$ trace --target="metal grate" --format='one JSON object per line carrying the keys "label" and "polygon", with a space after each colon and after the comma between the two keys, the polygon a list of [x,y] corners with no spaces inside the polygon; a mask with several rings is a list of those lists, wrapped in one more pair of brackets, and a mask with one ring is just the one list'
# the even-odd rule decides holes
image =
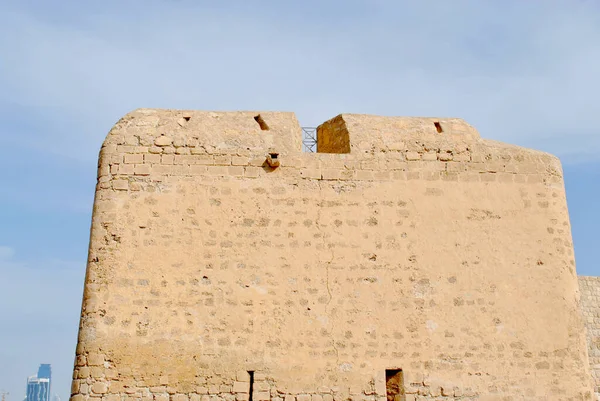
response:
{"label": "metal grate", "polygon": [[306,152],[316,153],[317,149],[317,127],[302,127],[302,133],[303,137],[302,139],[303,147],[303,151]]}

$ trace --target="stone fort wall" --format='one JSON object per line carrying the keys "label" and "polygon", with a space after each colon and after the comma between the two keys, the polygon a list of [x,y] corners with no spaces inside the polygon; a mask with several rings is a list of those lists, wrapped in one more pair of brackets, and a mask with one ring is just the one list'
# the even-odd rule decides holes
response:
{"label": "stone fort wall", "polygon": [[591,374],[594,382],[594,389],[597,399],[600,400],[600,277],[579,276],[579,285],[581,296],[581,307],[586,328],[588,347],[588,351]]}
{"label": "stone fort wall", "polygon": [[[552,155],[481,139],[476,130],[461,120],[341,115],[319,127],[319,154],[301,153],[301,130],[293,113],[210,112],[138,109],[121,119],[106,137],[100,156],[83,305],[71,400],[273,401],[536,400],[591,400],[591,386],[568,214],[560,162]],[[276,158],[281,164],[273,169],[267,162]]]}

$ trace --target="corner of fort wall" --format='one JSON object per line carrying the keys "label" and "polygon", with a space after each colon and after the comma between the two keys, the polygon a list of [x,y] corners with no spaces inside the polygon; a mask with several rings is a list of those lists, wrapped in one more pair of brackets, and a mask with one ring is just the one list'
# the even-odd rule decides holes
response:
{"label": "corner of fort wall", "polygon": [[589,361],[592,379],[594,384],[594,389],[597,399],[600,399],[600,277],[583,276],[579,276],[580,302],[584,321],[586,329]]}

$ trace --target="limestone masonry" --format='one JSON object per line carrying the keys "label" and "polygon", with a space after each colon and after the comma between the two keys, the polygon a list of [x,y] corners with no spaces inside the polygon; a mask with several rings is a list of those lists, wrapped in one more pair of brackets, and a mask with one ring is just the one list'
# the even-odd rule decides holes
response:
{"label": "limestone masonry", "polygon": [[581,294],[581,308],[583,313],[585,325],[587,329],[588,352],[591,371],[593,379],[594,389],[597,399],[600,400],[600,277],[587,277],[581,276],[579,279],[579,286]]}
{"label": "limestone masonry", "polygon": [[[72,401],[268,401],[561,400],[592,400],[593,390],[562,173],[560,160],[549,154],[482,139],[475,129],[460,119],[408,118],[343,114],[318,127],[318,153],[301,152],[301,129],[293,113],[257,112],[212,112],[138,109],[122,118],[109,133],[100,152],[84,297],[72,388]],[[599,293],[582,277],[583,300],[592,343],[591,358],[599,358],[596,313]]]}

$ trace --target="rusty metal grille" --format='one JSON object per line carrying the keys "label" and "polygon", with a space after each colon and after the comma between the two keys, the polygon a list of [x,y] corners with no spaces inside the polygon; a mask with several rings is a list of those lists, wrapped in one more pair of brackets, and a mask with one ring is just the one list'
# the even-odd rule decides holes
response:
{"label": "rusty metal grille", "polygon": [[315,153],[317,150],[317,127],[302,127],[302,133],[303,137],[302,139],[303,147],[303,151],[306,152]]}

